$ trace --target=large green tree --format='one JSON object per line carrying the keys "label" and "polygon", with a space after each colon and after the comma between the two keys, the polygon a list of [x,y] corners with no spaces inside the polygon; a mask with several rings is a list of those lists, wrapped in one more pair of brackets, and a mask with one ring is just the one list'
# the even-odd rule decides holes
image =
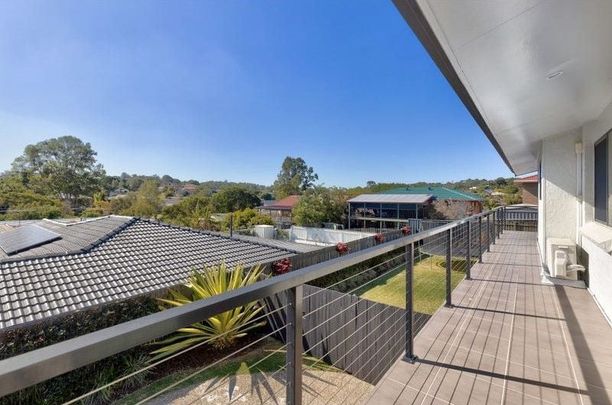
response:
{"label": "large green tree", "polygon": [[281,169],[273,186],[275,195],[278,200],[289,195],[297,194],[301,194],[308,189],[313,187],[318,177],[313,168],[307,165],[305,161],[300,157],[295,158],[287,156],[283,161]]}
{"label": "large green tree", "polygon": [[52,218],[61,216],[64,212],[62,203],[57,197],[44,193],[41,186],[36,185],[40,179],[38,178],[31,179],[35,186],[31,187],[25,186],[20,176],[15,174],[8,173],[0,176],[0,219],[29,219]]}
{"label": "large green tree", "polygon": [[211,201],[213,208],[216,212],[229,212],[241,210],[258,206],[260,203],[259,197],[254,193],[241,186],[230,186],[222,189],[213,195]]}
{"label": "large green tree", "polygon": [[345,190],[333,188],[329,189],[322,187],[316,187],[313,189],[306,191],[292,212],[293,218],[297,225],[304,226],[319,226],[324,222],[343,223],[347,197]]}
{"label": "large green tree", "polygon": [[103,167],[96,160],[96,153],[90,145],[73,136],[64,136],[57,138],[48,139],[38,143],[26,146],[23,154],[15,159],[12,165],[12,170],[21,175],[26,186],[33,179],[40,176],[54,194],[61,199],[69,200],[74,204],[80,196],[90,196],[101,187],[105,174]]}
{"label": "large green tree", "polygon": [[154,180],[145,180],[137,191],[133,204],[130,209],[132,215],[144,217],[154,217],[161,212],[162,206],[162,199],[158,187],[158,183]]}
{"label": "large green tree", "polygon": [[211,218],[212,212],[211,202],[209,197],[201,195],[195,195],[186,197],[176,204],[163,209],[162,216],[163,221],[179,225],[195,228],[214,230],[216,227]]}
{"label": "large green tree", "polygon": [[233,213],[233,218],[229,215],[226,216],[221,227],[227,231],[232,225],[234,229],[241,229],[250,228],[256,225],[275,225],[270,215],[262,214],[251,208],[247,208]]}

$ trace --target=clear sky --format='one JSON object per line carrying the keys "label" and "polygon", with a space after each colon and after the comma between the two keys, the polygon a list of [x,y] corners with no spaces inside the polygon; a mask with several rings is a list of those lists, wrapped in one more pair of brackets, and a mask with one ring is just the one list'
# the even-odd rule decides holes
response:
{"label": "clear sky", "polygon": [[91,143],[108,173],[168,174],[183,179],[245,181],[272,184],[285,155],[300,156],[313,166],[325,185],[354,186],[372,180],[380,182],[447,181],[470,177],[489,178],[512,175],[389,0],[254,1],[246,0],[184,1],[39,1],[4,0],[0,2],[0,171],[6,169],[27,144],[69,133]]}

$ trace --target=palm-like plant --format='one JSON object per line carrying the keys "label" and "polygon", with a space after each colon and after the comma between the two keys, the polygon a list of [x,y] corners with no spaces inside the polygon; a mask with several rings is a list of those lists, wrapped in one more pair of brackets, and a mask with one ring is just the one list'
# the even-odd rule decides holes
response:
{"label": "palm-like plant", "polygon": [[[206,341],[216,348],[223,349],[232,346],[238,338],[245,336],[247,331],[257,328],[265,324],[265,322],[252,322],[256,315],[262,311],[263,307],[257,301],[232,309],[214,316],[204,321],[177,330],[176,334],[156,343],[164,346],[152,352],[152,362],[202,342]],[[231,269],[224,263],[217,266],[209,267],[200,272],[194,270],[185,285],[188,295],[174,288],[169,291],[169,298],[157,299],[162,303],[162,307],[178,307],[202,299],[208,298],[258,282],[263,270],[260,266],[256,266],[246,271],[242,265],[238,265]]]}

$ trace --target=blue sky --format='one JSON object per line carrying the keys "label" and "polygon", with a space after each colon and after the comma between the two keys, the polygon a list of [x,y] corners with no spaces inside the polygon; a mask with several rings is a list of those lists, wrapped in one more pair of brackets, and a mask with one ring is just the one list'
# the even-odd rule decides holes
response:
{"label": "blue sky", "polygon": [[0,2],[0,170],[5,170],[27,144],[69,133],[91,143],[109,173],[167,174],[184,179],[245,181],[272,184],[285,156],[302,156],[318,173],[322,184],[351,186],[373,181],[441,181],[512,175],[508,170],[390,1],[166,1],[25,1],[9,0]]}

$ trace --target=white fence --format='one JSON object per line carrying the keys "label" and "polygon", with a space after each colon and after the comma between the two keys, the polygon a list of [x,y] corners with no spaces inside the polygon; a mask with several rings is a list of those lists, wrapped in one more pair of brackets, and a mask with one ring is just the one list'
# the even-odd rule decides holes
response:
{"label": "white fence", "polygon": [[335,245],[340,242],[344,243],[372,236],[373,233],[342,230],[337,230],[321,228],[316,228],[293,226],[289,230],[289,240],[298,243],[311,244],[321,246],[328,246]]}

